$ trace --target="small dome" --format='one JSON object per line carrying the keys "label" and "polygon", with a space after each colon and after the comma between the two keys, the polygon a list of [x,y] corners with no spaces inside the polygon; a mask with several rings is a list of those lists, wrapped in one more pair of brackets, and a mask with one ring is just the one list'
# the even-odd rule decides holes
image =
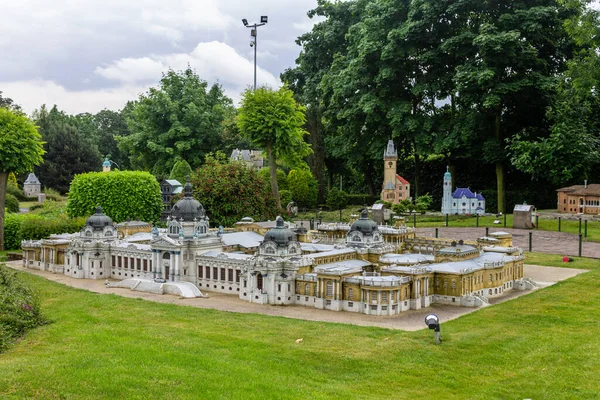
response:
{"label": "small dome", "polygon": [[188,180],[184,187],[184,198],[178,201],[173,207],[170,215],[172,219],[181,220],[188,222],[192,222],[195,219],[205,218],[205,211],[201,203],[192,197],[192,186]]}
{"label": "small dome", "polygon": [[364,234],[371,234],[379,229],[376,222],[368,218],[368,212],[365,208],[361,213],[361,217],[351,225],[350,231],[358,231]]}
{"label": "small dome", "polygon": [[444,178],[449,179],[451,179],[451,175],[449,171],[449,167],[447,165],[447,169],[444,175]]}
{"label": "small dome", "polygon": [[102,207],[98,206],[94,215],[90,216],[86,222],[86,226],[91,226],[95,230],[103,230],[107,226],[112,226],[113,222],[111,218],[102,213]]}
{"label": "small dome", "polygon": [[111,166],[111,162],[107,159],[109,158],[105,158],[103,164],[102,163],[103,167],[109,167]]}
{"label": "small dome", "polygon": [[287,245],[291,241],[296,241],[297,239],[296,233],[290,229],[285,228],[283,219],[279,215],[276,220],[276,227],[268,231],[264,236],[264,240],[267,241],[267,240],[276,242],[279,245]]}

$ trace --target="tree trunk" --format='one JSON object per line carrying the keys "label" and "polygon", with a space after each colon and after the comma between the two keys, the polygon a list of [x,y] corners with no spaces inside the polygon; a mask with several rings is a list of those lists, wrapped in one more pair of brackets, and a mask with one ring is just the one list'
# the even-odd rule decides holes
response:
{"label": "tree trunk", "polygon": [[504,164],[500,161],[495,164],[496,168],[497,188],[497,192],[498,212],[505,213],[505,188],[504,169]]}
{"label": "tree trunk", "polygon": [[374,186],[373,177],[374,171],[373,166],[370,162],[366,164],[365,173],[365,181],[370,196],[374,196],[375,191]]}
{"label": "tree trunk", "polygon": [[451,174],[451,190],[453,193],[456,188],[457,177],[456,174],[456,165],[454,164],[450,164],[449,162],[449,171]]}
{"label": "tree trunk", "polygon": [[[504,169],[503,160],[498,160],[495,164],[497,183],[497,197],[498,213],[505,213],[505,176]],[[496,115],[495,120],[495,136],[498,143],[502,144],[501,129],[501,110],[499,110]]]}
{"label": "tree trunk", "polygon": [[278,188],[277,175],[277,168],[275,156],[274,152],[271,145],[268,145],[266,149],[267,151],[269,166],[271,182],[272,192],[277,204],[278,209],[281,210],[281,204],[279,192]]}
{"label": "tree trunk", "polygon": [[9,173],[2,171],[0,174],[0,251],[5,251],[4,240],[4,224],[6,192],[8,176]]}
{"label": "tree trunk", "polygon": [[418,198],[420,194],[420,176],[421,162],[417,147],[416,138],[414,141],[413,139],[414,154],[414,158],[415,162],[414,167],[415,168],[414,175],[415,176],[414,183],[414,199],[416,200],[417,196]]}

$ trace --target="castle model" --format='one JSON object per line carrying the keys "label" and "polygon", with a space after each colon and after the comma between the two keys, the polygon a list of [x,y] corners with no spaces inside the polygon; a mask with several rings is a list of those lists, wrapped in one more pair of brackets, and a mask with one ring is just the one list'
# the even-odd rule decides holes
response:
{"label": "castle model", "polygon": [[[79,233],[56,235],[43,240],[22,241],[23,266],[65,275],[72,278],[106,280],[108,285],[148,292],[177,294],[183,297],[201,297],[201,291],[232,294],[247,302],[278,305],[300,305],[320,309],[355,312],[373,315],[393,315],[409,309],[419,309],[435,302],[473,307],[487,304],[487,297],[501,296],[507,290],[529,288],[527,280],[523,278],[523,255],[520,249],[512,246],[512,235],[498,231],[471,244],[441,239],[416,238],[413,228],[379,226],[369,217],[366,209],[362,211],[360,218],[351,224],[330,224],[322,231],[323,237],[315,242],[303,226],[297,229],[279,217],[264,236],[254,231],[229,232],[209,230],[209,218],[201,203],[192,197],[192,187],[188,181],[184,188],[184,197],[173,206],[166,229],[153,228],[142,233],[143,222],[123,234],[123,224],[116,224],[98,208]],[[406,254],[410,250],[416,250],[420,254]]]}
{"label": "castle model", "polygon": [[457,214],[467,215],[474,214],[485,214],[485,198],[479,193],[474,193],[468,188],[458,188],[452,193],[452,177],[448,167],[443,179],[443,185],[442,214],[448,214],[452,215]]}
{"label": "castle model", "polygon": [[381,200],[395,204],[399,203],[403,200],[406,199],[410,200],[410,183],[401,176],[396,173],[396,166],[398,158],[397,154],[397,150],[395,150],[393,141],[389,139],[388,144],[383,156],[384,164],[384,179],[383,188],[381,194]]}

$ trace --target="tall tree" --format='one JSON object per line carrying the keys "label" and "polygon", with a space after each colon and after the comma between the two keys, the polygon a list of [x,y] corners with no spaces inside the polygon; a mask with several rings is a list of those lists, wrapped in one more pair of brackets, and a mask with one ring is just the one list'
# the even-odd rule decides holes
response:
{"label": "tall tree", "polygon": [[284,86],[277,91],[267,87],[261,87],[254,91],[249,89],[244,92],[241,106],[238,117],[238,125],[242,133],[246,135],[254,144],[266,151],[269,164],[272,190],[279,209],[281,205],[277,180],[277,159],[284,160],[288,166],[302,165],[306,156],[311,152],[310,146],[304,141],[304,135],[309,134],[303,128],[305,121],[305,108],[297,103],[294,98],[293,92]]}
{"label": "tall tree", "polygon": [[486,131],[481,138],[483,159],[495,166],[496,174],[498,211],[505,212],[505,167],[507,156],[505,149],[506,141],[525,129],[540,135],[548,131],[547,121],[543,116],[555,92],[557,74],[564,69],[570,44],[564,28],[564,22],[569,12],[561,3],[551,0],[501,2],[491,1],[482,2],[478,18],[479,25],[473,27],[472,52],[457,69],[455,80],[459,94],[458,99],[461,109],[470,111],[463,114],[469,118],[475,118],[472,114],[481,114]]}
{"label": "tall tree", "polygon": [[132,167],[151,171],[156,175],[168,176],[170,170],[177,159],[186,159],[194,169],[203,163],[205,155],[220,146],[224,119],[231,113],[232,101],[224,93],[220,85],[215,84],[209,88],[207,82],[201,80],[197,73],[189,67],[185,70],[177,72],[170,70],[163,75],[158,88],[152,88],[146,93],[141,95],[126,113],[128,126],[131,132],[129,136],[119,137],[119,148],[129,154]]}
{"label": "tall tree", "polygon": [[35,122],[39,127],[40,134],[45,142],[44,147],[46,152],[44,164],[36,167],[35,171],[44,186],[53,188],[62,193],[68,192],[71,181],[76,174],[99,170],[102,163],[101,156],[92,137],[83,137],[77,128],[68,122],[74,122],[74,118],[59,110],[55,106],[49,111],[43,106],[34,113]]}
{"label": "tall tree", "polygon": [[39,165],[42,161],[42,156],[44,153],[41,137],[32,121],[23,115],[12,111],[4,107],[0,107],[0,251],[4,250],[4,214],[6,195],[6,190],[8,175],[12,172],[17,174],[24,173],[32,170],[35,165]]}
{"label": "tall tree", "polygon": [[21,107],[17,104],[10,98],[8,97],[3,97],[2,92],[0,89],[0,108],[6,108],[16,112],[21,112]]}

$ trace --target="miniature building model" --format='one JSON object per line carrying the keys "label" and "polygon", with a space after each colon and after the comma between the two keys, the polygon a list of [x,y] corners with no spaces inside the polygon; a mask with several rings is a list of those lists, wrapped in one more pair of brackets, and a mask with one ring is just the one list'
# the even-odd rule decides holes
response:
{"label": "miniature building model", "polygon": [[442,214],[460,214],[464,215],[473,214],[485,214],[485,198],[479,193],[474,193],[468,188],[458,188],[452,193],[452,178],[448,168],[443,179],[443,185]]}
{"label": "miniature building model", "polygon": [[380,227],[369,218],[366,209],[352,225],[337,226],[323,232],[331,234],[329,243],[305,243],[298,240],[307,233],[302,228],[295,230],[278,217],[273,227],[262,236],[252,231],[230,233],[209,231],[209,222],[202,204],[192,197],[192,188],[189,182],[184,186],[184,197],[173,206],[165,230],[154,228],[150,233],[141,231],[119,239],[118,229],[99,207],[79,233],[53,236],[47,239],[22,242],[24,266],[83,279],[110,279],[128,282],[108,284],[112,287],[123,287],[156,293],[177,293],[186,297],[201,297],[201,290],[233,294],[246,301],[260,304],[297,305],[337,311],[348,311],[376,315],[393,315],[409,309],[418,309],[434,303],[445,303],[471,307],[487,305],[487,297],[499,296],[507,290],[532,288],[531,283],[523,278],[523,255],[520,249],[512,247],[512,236],[507,233],[491,234],[473,244],[450,242],[437,239],[421,239],[420,248],[432,248],[432,255],[394,253],[415,235],[407,228]]}
{"label": "miniature building model", "polygon": [[259,169],[263,168],[264,164],[264,159],[261,151],[255,150],[249,150],[245,149],[241,150],[237,149],[234,149],[230,157],[231,161],[240,161],[247,165],[248,168],[254,168]]}
{"label": "miniature building model", "polygon": [[584,185],[575,185],[562,188],[557,190],[558,198],[557,208],[559,212],[577,214],[600,214],[600,184],[591,184],[587,185],[587,180]]}
{"label": "miniature building model", "polygon": [[37,197],[41,192],[41,184],[40,182],[34,173],[30,173],[24,183],[23,188],[23,192],[25,196],[30,197]]}
{"label": "miniature building model", "polygon": [[109,158],[105,158],[103,164],[102,163],[103,168],[103,172],[110,172],[111,170],[111,162],[107,159]]}
{"label": "miniature building model", "polygon": [[384,178],[383,189],[381,193],[381,200],[384,201],[396,204],[405,199],[410,199],[410,183],[401,176],[396,173],[396,165],[398,157],[392,140],[389,140],[383,157],[384,161]]}
{"label": "miniature building model", "polygon": [[182,192],[183,188],[182,184],[178,181],[173,179],[168,179],[162,181],[160,185],[161,194],[163,206],[163,210],[161,218],[164,220],[168,217],[171,210],[173,198],[179,197]]}

